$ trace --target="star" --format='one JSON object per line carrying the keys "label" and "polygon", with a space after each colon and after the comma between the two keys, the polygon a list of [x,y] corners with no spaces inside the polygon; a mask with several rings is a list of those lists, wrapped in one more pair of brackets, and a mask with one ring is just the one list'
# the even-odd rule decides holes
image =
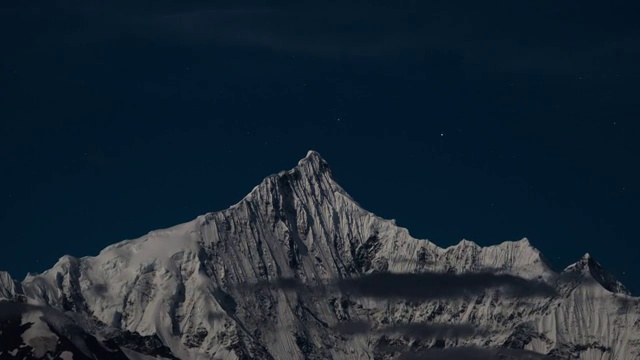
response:
{"label": "star", "polygon": [[443,137],[444,135],[444,133],[440,133],[440,136]]}

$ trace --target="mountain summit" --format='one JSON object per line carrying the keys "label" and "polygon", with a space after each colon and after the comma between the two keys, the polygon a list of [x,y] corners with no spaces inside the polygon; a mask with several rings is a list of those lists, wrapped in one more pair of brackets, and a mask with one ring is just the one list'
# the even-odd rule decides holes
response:
{"label": "mountain summit", "polygon": [[586,253],[579,261],[567,267],[564,271],[564,273],[579,273],[589,280],[593,280],[610,292],[619,294],[630,295],[629,290],[619,281],[602,267],[600,263],[595,260],[589,253]]}
{"label": "mountain summit", "polygon": [[[202,215],[192,221],[108,246],[96,256],[77,258],[64,256],[49,270],[17,282],[5,273],[0,273],[0,358],[6,354],[25,359],[37,358],[220,359],[389,359],[438,354],[485,354],[485,358],[638,359],[640,355],[640,303],[587,257],[558,275],[548,267],[539,251],[525,238],[483,248],[468,240],[444,249],[430,242],[412,238],[408,231],[361,208],[333,179],[330,168],[317,152],[310,151],[294,168],[266,178],[238,203],[225,210]],[[597,282],[562,280],[565,273],[589,274]]]}

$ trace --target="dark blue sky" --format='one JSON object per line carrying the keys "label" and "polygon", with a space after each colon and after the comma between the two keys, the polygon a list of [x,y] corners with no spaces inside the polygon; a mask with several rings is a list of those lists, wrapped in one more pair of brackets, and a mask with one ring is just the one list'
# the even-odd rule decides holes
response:
{"label": "dark blue sky", "polygon": [[293,167],[309,148],[319,151],[330,164],[339,183],[366,208],[409,229],[412,235],[446,246],[467,238],[485,245],[527,237],[560,269],[589,252],[637,294],[640,290],[640,256],[636,224],[639,211],[638,137],[640,113],[640,26],[637,2],[544,1],[533,4],[501,0],[488,7],[476,1],[431,1],[207,2],[67,1],[3,1],[0,9],[0,267],[20,279],[29,271],[43,271],[63,255],[95,255],[106,245],[188,220],[205,212],[221,210],[237,202],[268,174]]}

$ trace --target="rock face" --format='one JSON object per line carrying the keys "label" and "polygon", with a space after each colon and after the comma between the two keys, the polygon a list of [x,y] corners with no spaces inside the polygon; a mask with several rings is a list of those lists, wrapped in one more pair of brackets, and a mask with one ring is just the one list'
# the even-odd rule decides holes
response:
{"label": "rock face", "polygon": [[102,342],[82,328],[63,313],[49,307],[27,304],[17,301],[0,301],[0,354],[0,359],[16,358],[21,359],[76,359],[80,360],[103,359],[124,360],[129,359],[118,346],[109,342]]}
{"label": "rock face", "polygon": [[[520,353],[523,360],[541,354],[562,359],[640,359],[640,299],[629,296],[628,291],[588,255],[559,274],[552,271],[527,239],[483,248],[467,240],[445,250],[426,240],[413,239],[406,230],[363,209],[333,180],[328,164],[312,150],[294,169],[268,177],[242,200],[226,210],[203,215],[190,222],[111,245],[94,257],[63,257],[50,270],[17,283],[5,273],[0,273],[0,297],[7,303],[23,303],[59,312],[92,337],[103,339],[108,349],[131,358],[206,359],[375,359],[410,358],[425,349],[474,353],[463,348],[503,349],[508,356],[492,351],[497,359]],[[369,298],[350,295],[348,290],[327,286],[333,282],[377,272],[462,274],[489,271],[547,283],[558,291],[553,295],[502,296],[492,288],[482,294],[453,297],[436,297],[422,301],[388,298]],[[406,324],[437,324],[447,331],[426,333],[406,332]],[[371,331],[339,332],[341,324],[367,324]],[[453,330],[453,325],[464,325],[483,330],[474,336]]]}

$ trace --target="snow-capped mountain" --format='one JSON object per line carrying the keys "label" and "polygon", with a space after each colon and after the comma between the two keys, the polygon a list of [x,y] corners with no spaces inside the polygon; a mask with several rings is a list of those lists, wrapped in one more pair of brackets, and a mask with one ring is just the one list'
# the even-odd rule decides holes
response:
{"label": "snow-capped mountain", "polygon": [[20,306],[18,314],[0,311],[0,341],[13,344],[0,347],[0,358],[61,357],[65,351],[90,358],[109,356],[136,359],[355,359],[432,358],[483,359],[503,358],[532,359],[546,358],[599,360],[606,359],[625,360],[640,359],[640,299],[634,297],[589,255],[559,273],[552,271],[538,251],[525,239],[482,248],[468,240],[444,249],[426,240],[412,239],[408,231],[361,208],[333,179],[330,168],[318,153],[311,151],[293,169],[267,177],[240,202],[223,211],[202,215],[190,222],[111,245],[94,257],[63,257],[51,269],[18,282],[0,271],[0,306]]}

